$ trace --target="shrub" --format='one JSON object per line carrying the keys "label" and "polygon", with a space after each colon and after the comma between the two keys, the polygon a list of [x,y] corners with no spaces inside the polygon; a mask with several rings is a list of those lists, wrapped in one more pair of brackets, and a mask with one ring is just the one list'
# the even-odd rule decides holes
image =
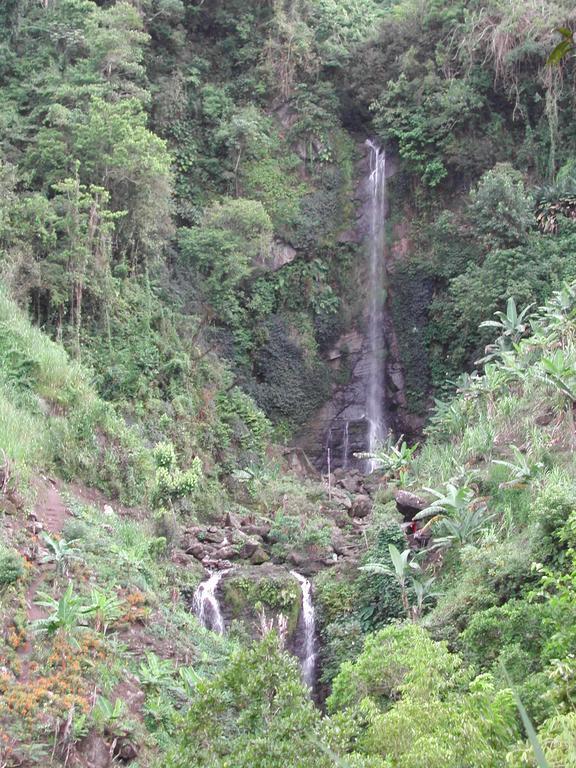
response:
{"label": "shrub", "polygon": [[532,201],[525,190],[522,174],[511,167],[510,163],[500,163],[483,175],[474,191],[470,195],[471,203],[468,215],[477,231],[485,236],[487,244],[493,247],[511,247],[525,241],[527,232],[533,224]]}
{"label": "shrub", "polygon": [[221,448],[234,448],[239,452],[238,461],[245,464],[261,460],[264,456],[266,441],[270,436],[272,427],[264,412],[257,406],[253,399],[238,387],[234,387],[226,391],[219,393],[216,399],[216,405],[218,416],[224,428],[223,438],[225,443]]}
{"label": "shrub", "polygon": [[383,711],[403,694],[418,693],[431,695],[444,693],[454,686],[462,684],[469,676],[464,672],[461,658],[449,653],[445,644],[432,641],[424,629],[413,624],[406,623],[399,625],[391,625],[367,637],[362,652],[356,661],[345,663],[334,682],[332,693],[327,702],[328,710],[332,712],[352,706],[369,697]]}
{"label": "shrub", "polygon": [[502,606],[495,606],[472,616],[468,626],[459,639],[459,644],[462,649],[464,657],[482,669],[488,669],[508,646],[516,645],[526,652],[529,663],[525,669],[526,675],[539,666],[540,654],[547,635],[546,626],[546,606],[525,601],[512,600]]}
{"label": "shrub", "polygon": [[274,421],[284,420],[293,425],[301,424],[324,402],[329,392],[330,378],[329,372],[325,365],[306,352],[301,343],[294,339],[295,334],[283,318],[276,316],[267,322],[262,330],[266,333],[266,339],[254,355],[254,370],[256,382],[251,386],[256,400],[270,418]]}
{"label": "shrub", "polygon": [[0,588],[8,586],[15,583],[24,576],[24,563],[23,559],[16,551],[7,549],[0,546]]}
{"label": "shrub", "polygon": [[[404,612],[402,606],[401,591],[397,581],[393,576],[363,573],[358,580],[358,614],[362,625],[365,630],[372,630],[402,616]],[[398,525],[394,523],[389,523],[378,532],[376,543],[365,556],[365,562],[380,563],[387,566],[391,566],[389,545],[393,545],[401,551],[406,548],[406,538]]]}
{"label": "shrub", "polygon": [[339,672],[345,662],[354,662],[362,650],[364,639],[361,623],[355,618],[344,618],[327,625],[322,630],[321,667],[322,672],[321,679],[323,683],[330,685]]}
{"label": "shrub", "polygon": [[562,530],[571,515],[576,509],[576,486],[571,478],[557,468],[547,476],[533,503],[530,519],[536,527],[535,558],[542,562],[561,562],[565,555],[565,549],[560,539]]}
{"label": "shrub", "polygon": [[510,691],[497,691],[491,678],[485,675],[473,681],[458,656],[449,652],[443,643],[434,643],[423,629],[413,624],[391,626],[368,637],[362,652],[355,662],[345,662],[334,681],[332,693],[328,700],[328,711],[345,710],[336,716],[336,722],[345,722],[350,718],[361,717],[357,740],[365,754],[386,757],[396,768],[461,768],[465,765],[500,768],[507,750],[517,736],[514,702]]}
{"label": "shrub", "polygon": [[435,638],[455,641],[458,633],[464,630],[475,613],[506,602],[521,595],[538,577],[532,572],[533,555],[530,538],[526,533],[520,533],[501,542],[493,541],[481,547],[466,546],[461,550],[458,568],[446,574],[443,582],[438,585],[442,594],[435,609],[425,617],[424,622]]}
{"label": "shrub", "polygon": [[169,768],[187,768],[190,764],[190,754],[193,749],[194,764],[199,767],[222,768],[232,765],[236,768],[283,768],[290,765],[297,765],[301,768],[330,768],[332,761],[322,745],[324,741],[320,714],[314,706],[300,680],[300,674],[294,658],[279,650],[276,637],[272,633],[261,643],[236,652],[223,672],[211,680],[199,682],[195,695],[179,729],[175,746],[167,760]]}

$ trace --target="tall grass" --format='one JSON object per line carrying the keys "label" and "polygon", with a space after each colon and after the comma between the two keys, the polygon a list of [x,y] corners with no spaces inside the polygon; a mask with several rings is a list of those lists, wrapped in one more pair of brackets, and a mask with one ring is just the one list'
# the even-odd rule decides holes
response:
{"label": "tall grass", "polygon": [[12,461],[19,465],[41,465],[48,460],[50,451],[46,421],[43,416],[17,406],[14,401],[13,394],[9,388],[0,385],[0,447]]}
{"label": "tall grass", "polygon": [[90,389],[86,373],[80,364],[71,360],[64,348],[51,340],[42,331],[32,326],[26,315],[6,294],[5,290],[0,285],[0,332],[11,346],[35,363],[35,390],[39,396],[55,403],[64,404],[71,402],[81,393],[86,396]]}

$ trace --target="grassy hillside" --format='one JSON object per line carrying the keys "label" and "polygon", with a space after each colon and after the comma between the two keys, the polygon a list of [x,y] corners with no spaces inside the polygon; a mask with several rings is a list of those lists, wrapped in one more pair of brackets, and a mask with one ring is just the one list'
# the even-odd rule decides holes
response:
{"label": "grassy hillside", "polygon": [[31,325],[28,319],[3,290],[0,294],[0,322],[2,330],[0,345],[0,441],[7,464],[14,467],[15,479],[28,480],[38,471],[57,471],[68,479],[75,478],[118,495],[125,501],[138,501],[146,497],[152,465],[150,453],[137,430],[128,428],[112,407],[100,398],[87,371],[78,363],[71,360],[65,350]]}

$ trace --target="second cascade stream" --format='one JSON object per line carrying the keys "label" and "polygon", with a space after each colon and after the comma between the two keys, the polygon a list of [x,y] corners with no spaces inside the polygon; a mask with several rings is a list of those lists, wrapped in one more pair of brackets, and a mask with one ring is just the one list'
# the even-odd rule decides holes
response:
{"label": "second cascade stream", "polygon": [[309,580],[295,571],[290,571],[291,575],[299,581],[302,593],[302,618],[304,633],[304,639],[301,662],[302,666],[302,677],[304,681],[309,688],[313,689],[315,681],[316,655],[315,616],[315,611],[312,600],[312,586]]}
{"label": "second cascade stream", "polygon": [[203,626],[221,635],[224,634],[225,627],[223,618],[218,600],[216,596],[216,592],[220,581],[227,571],[219,571],[214,573],[197,587],[193,599],[193,608],[194,612]]}

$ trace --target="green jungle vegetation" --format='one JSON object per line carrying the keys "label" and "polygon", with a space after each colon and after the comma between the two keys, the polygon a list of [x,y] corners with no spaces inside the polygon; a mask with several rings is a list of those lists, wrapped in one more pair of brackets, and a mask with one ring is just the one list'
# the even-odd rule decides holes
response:
{"label": "green jungle vegetation", "polygon": [[[576,757],[576,72],[571,32],[576,24],[573,0],[3,0],[0,20],[0,767],[129,765],[142,768],[575,768]],[[313,579],[320,634],[321,707],[312,702],[294,656],[283,647],[282,626],[266,621],[267,609],[293,614],[294,589],[242,575],[231,590],[240,613],[250,603],[250,621],[236,620],[224,637],[203,628],[191,610],[191,596],[205,571],[184,545],[191,529],[218,537],[225,516],[267,526],[271,551],[251,550],[251,563],[331,555],[338,532],[336,504],[319,478],[303,478],[289,470],[283,452],[329,397],[335,379],[326,354],[341,334],[360,323],[365,300],[364,250],[353,238],[361,144],[370,135],[393,152],[398,168],[389,186],[389,300],[411,413],[428,417],[418,448],[393,439],[374,454],[373,511],[366,520],[357,561],[346,567],[324,567]],[[426,501],[418,516],[431,539],[420,550],[409,547],[394,498],[401,489]]]}

